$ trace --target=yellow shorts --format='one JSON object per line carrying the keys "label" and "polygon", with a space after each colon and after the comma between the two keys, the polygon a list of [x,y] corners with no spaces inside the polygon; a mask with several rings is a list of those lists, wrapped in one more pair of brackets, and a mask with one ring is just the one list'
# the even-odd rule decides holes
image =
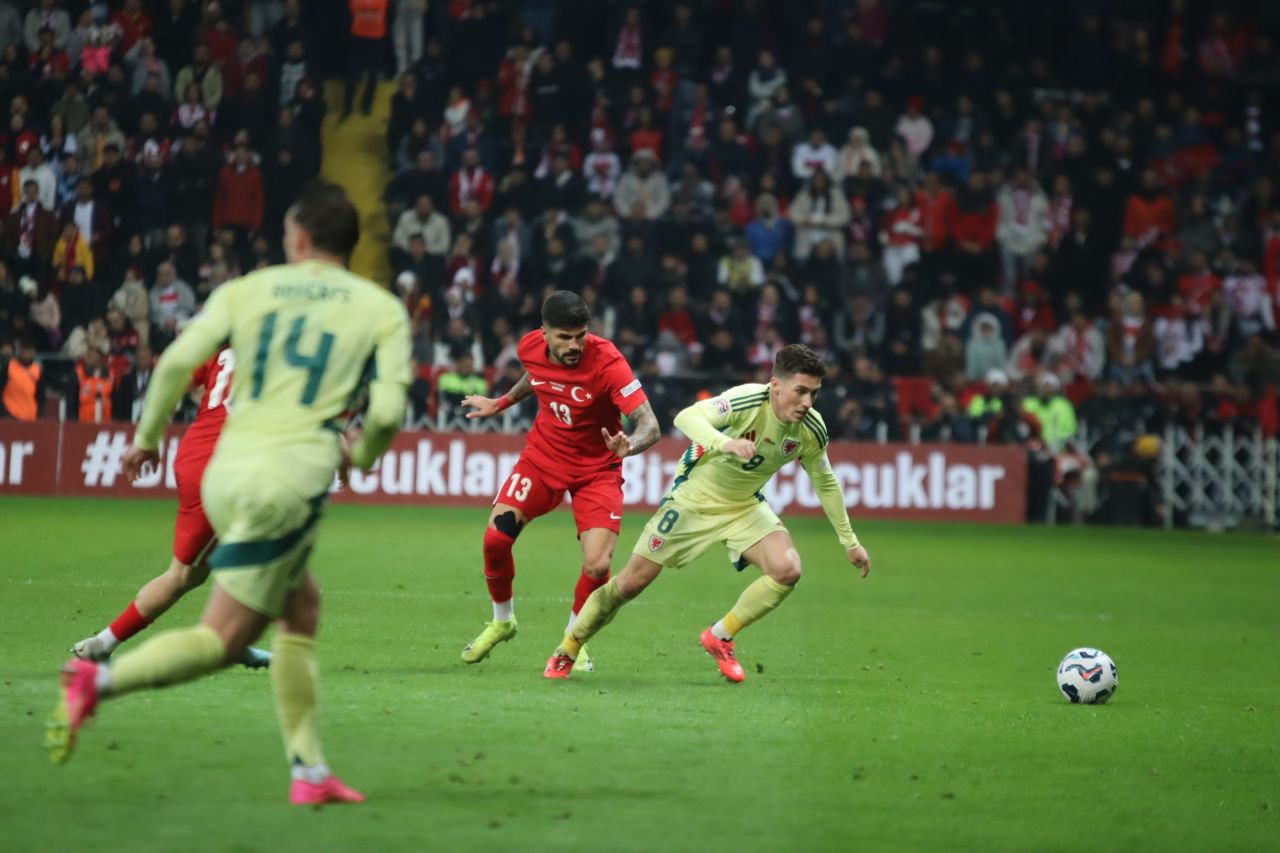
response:
{"label": "yellow shorts", "polygon": [[243,605],[267,617],[278,618],[283,612],[289,592],[298,586],[315,540],[325,494],[309,500],[259,472],[217,472],[212,476],[206,476],[202,484],[202,499],[206,513],[218,537],[218,544],[208,559],[216,583]]}
{"label": "yellow shorts", "polygon": [[725,512],[707,513],[681,503],[674,499],[667,499],[647,523],[633,553],[669,568],[679,568],[693,561],[716,543],[723,543],[727,549],[730,562],[736,565],[741,561],[742,553],[775,531],[782,531],[786,528],[767,503],[761,501]]}

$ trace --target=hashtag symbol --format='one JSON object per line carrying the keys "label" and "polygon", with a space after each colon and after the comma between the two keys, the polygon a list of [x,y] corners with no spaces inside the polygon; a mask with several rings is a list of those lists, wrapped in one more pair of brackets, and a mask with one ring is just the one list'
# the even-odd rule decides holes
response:
{"label": "hashtag symbol", "polygon": [[93,442],[87,446],[85,459],[81,467],[85,477],[85,487],[102,486],[108,488],[112,486],[121,470],[123,458],[129,447],[126,433],[100,431]]}

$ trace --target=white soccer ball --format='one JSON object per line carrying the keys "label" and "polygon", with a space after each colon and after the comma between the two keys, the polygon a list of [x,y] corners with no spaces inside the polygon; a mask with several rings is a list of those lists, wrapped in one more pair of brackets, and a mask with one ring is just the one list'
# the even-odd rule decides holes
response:
{"label": "white soccer ball", "polygon": [[1106,653],[1094,648],[1078,648],[1068,653],[1059,665],[1056,676],[1059,689],[1067,700],[1076,704],[1102,704],[1109,700],[1117,690],[1118,676],[1116,665]]}

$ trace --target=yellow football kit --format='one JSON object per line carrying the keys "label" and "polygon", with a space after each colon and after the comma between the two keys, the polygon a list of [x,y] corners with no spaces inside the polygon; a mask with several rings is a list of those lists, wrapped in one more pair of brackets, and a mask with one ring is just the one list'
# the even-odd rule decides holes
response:
{"label": "yellow football kit", "polygon": [[[854,548],[858,544],[849,522],[841,488],[833,475],[826,452],[829,437],[820,414],[811,409],[799,423],[784,423],[777,418],[770,403],[770,385],[752,383],[731,388],[719,396],[696,403],[680,412],[673,422],[692,442],[679,462],[673,484],[634,548],[634,552],[663,566],[677,568],[692,561],[717,542],[725,543],[731,561],[738,564],[744,551],[783,526],[760,492],[782,465],[798,460],[807,471],[827,516],[845,548]],[[728,440],[746,437],[754,441],[758,453],[748,461],[722,451]]]}
{"label": "yellow football kit", "polygon": [[143,449],[156,449],[171,412],[188,385],[191,371],[229,340],[238,364],[228,418],[202,482],[202,503],[220,542],[208,560],[217,582],[242,604],[270,617],[279,616],[289,590],[297,583],[314,540],[320,510],[340,460],[339,435],[342,417],[366,386],[370,395],[364,433],[351,452],[354,464],[368,467],[385,449],[401,423],[410,375],[410,336],[407,316],[401,303],[381,287],[335,264],[311,260],[259,270],[216,289],[200,313],[160,358],[134,442]]}

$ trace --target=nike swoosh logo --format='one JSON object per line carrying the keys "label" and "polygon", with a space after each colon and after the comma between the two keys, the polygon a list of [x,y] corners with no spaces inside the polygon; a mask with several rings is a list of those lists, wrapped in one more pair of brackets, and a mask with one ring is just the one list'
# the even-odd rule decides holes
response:
{"label": "nike swoosh logo", "polygon": [[546,384],[546,381],[542,381],[530,379],[530,384],[533,386],[538,386]]}
{"label": "nike swoosh logo", "polygon": [[622,518],[619,514],[610,513],[609,518],[612,520],[621,520]]}

